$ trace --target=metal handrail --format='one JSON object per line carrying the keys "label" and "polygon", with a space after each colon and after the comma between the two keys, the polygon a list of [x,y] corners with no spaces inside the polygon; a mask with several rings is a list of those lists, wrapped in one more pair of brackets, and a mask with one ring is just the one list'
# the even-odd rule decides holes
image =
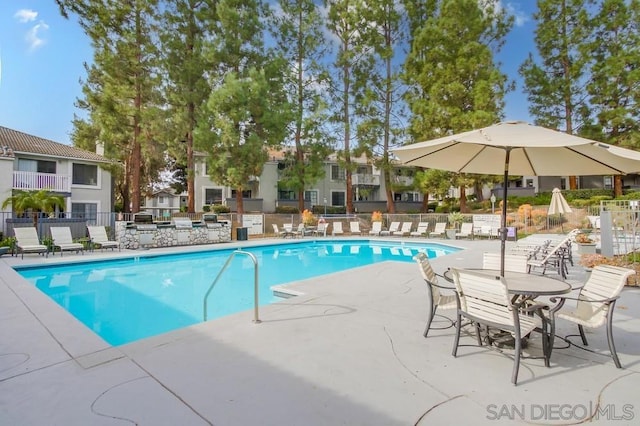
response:
{"label": "metal handrail", "polygon": [[231,254],[214,280],[204,296],[203,305],[203,313],[204,321],[207,321],[207,300],[209,295],[223,273],[236,255],[241,254],[247,255],[253,261],[254,265],[254,323],[260,323],[258,305],[258,262],[255,256],[249,252],[240,250],[236,250]]}

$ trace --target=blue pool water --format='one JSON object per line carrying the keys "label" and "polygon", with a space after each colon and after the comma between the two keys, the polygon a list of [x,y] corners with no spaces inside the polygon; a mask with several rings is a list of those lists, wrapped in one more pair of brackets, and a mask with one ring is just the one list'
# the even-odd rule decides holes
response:
{"label": "blue pool water", "polygon": [[[148,256],[40,267],[17,267],[16,271],[112,345],[123,344],[197,323],[203,321],[203,297],[233,250],[229,249],[182,254]],[[260,304],[268,304],[277,300],[270,288],[274,285],[288,283],[387,260],[413,262],[412,257],[420,251],[426,252],[430,258],[459,250],[445,245],[357,240],[330,240],[260,246],[242,249],[254,253],[259,263]],[[253,308],[254,268],[249,256],[236,256],[229,267],[221,277],[208,298],[208,320]]]}

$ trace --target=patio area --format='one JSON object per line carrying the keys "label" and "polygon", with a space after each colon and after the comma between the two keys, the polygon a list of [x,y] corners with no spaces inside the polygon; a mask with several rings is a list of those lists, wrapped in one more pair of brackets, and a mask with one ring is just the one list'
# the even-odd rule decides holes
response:
{"label": "patio area", "polygon": [[[604,327],[588,334],[588,351],[556,339],[549,369],[542,359],[523,359],[517,387],[510,383],[513,360],[495,350],[474,346],[460,347],[457,359],[451,356],[454,328],[450,326],[454,311],[440,311],[427,338],[422,337],[427,314],[426,286],[415,263],[386,262],[296,283],[290,286],[303,295],[260,308],[261,324],[252,323],[252,310],[118,347],[108,345],[16,274],[11,265],[32,262],[60,262],[59,256],[26,255],[24,259],[4,256],[0,261],[0,424],[23,425],[59,424],[74,425],[146,424],[151,425],[369,425],[484,424],[502,422],[550,424],[574,424],[594,419],[598,424],[625,421],[636,424],[640,418],[640,405],[636,401],[640,367],[640,288],[625,287],[614,314],[614,337],[623,369],[616,369],[609,355]],[[500,250],[499,240],[431,240],[466,248],[459,252],[431,260],[436,271],[443,272],[448,267],[482,267],[482,252]],[[570,268],[567,281],[575,285],[585,279],[584,270],[577,264]],[[524,353],[536,357],[542,353],[540,336],[534,335]],[[125,251],[86,253],[81,260],[131,255]],[[556,335],[577,335],[575,325],[560,320]],[[475,345],[475,338],[463,334],[461,344]],[[246,248],[256,241],[232,243]],[[81,256],[65,255],[63,262]],[[579,336],[570,340],[580,345]]]}

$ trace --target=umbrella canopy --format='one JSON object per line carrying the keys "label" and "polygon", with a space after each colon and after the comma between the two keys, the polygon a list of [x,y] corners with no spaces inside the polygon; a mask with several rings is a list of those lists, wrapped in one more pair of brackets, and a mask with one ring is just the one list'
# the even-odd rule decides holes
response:
{"label": "umbrella canopy", "polygon": [[[398,148],[392,151],[404,164],[445,170],[461,173],[492,174],[504,174],[503,199],[507,199],[508,175],[550,176],[585,175],[610,175],[640,172],[640,153],[568,134],[518,121],[500,123],[487,127]],[[503,203],[501,222],[501,274],[504,275],[504,258],[506,235],[506,203]]]}
{"label": "umbrella canopy", "polygon": [[572,212],[572,211],[566,200],[563,196],[559,188],[554,188],[552,192],[552,196],[550,204],[548,211],[548,215],[557,214],[563,214]]}

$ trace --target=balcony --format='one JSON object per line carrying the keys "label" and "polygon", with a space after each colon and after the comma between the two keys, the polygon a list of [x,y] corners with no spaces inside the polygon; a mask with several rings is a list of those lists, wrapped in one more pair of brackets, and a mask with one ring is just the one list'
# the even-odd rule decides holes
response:
{"label": "balcony", "polygon": [[380,186],[380,176],[378,175],[367,174],[363,174],[358,173],[352,175],[352,185],[357,186]]}
{"label": "balcony", "polygon": [[13,189],[20,190],[34,190],[47,189],[54,192],[70,192],[71,188],[71,176],[66,175],[19,171],[13,171]]}
{"label": "balcony", "polygon": [[393,179],[394,183],[401,185],[408,186],[412,185],[414,181],[414,177],[404,176],[394,176]]}

